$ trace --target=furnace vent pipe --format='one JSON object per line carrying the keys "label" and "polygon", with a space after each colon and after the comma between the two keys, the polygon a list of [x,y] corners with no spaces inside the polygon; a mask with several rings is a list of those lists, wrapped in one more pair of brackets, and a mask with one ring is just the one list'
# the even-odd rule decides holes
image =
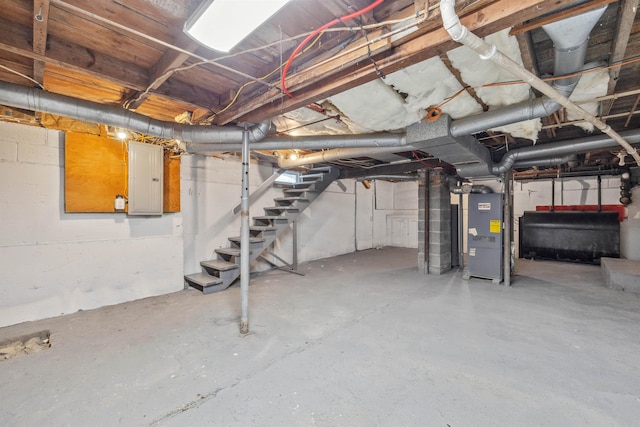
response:
{"label": "furnace vent pipe", "polygon": [[[606,9],[606,5],[597,9],[544,26],[542,27],[554,43],[554,76],[564,76],[583,70],[590,33]],[[544,96],[539,98],[525,101],[502,108],[456,120],[451,123],[451,136],[471,135],[489,129],[497,127],[548,116],[558,110],[562,105],[552,97]],[[552,85],[562,96],[569,97],[579,81],[580,76],[573,76],[553,81]],[[456,32],[455,20],[450,16],[444,24],[449,32],[449,25]]]}
{"label": "furnace vent pipe", "polygon": [[[586,120],[614,140],[640,164],[640,156],[633,147],[609,126],[574,103],[536,76],[497,50],[496,46],[488,43],[471,32],[461,24],[459,19],[455,12],[455,0],[441,0],[440,8],[444,26],[453,39],[469,47],[478,53],[482,59],[490,59],[504,69],[562,105],[569,111],[577,115],[578,120]],[[587,151],[580,146],[579,150]]]}
{"label": "furnace vent pipe", "polygon": [[[294,137],[289,136],[277,137],[268,137],[257,143],[250,144],[250,150],[286,150],[290,149],[311,150],[366,147],[369,153],[373,147],[400,147],[406,144],[406,138],[404,134],[378,133],[380,134],[336,135],[321,135]],[[234,143],[215,144],[199,143],[186,143],[186,151],[190,153],[204,153],[216,151],[240,151],[242,144]]]}
{"label": "furnace vent pipe", "polygon": [[[186,125],[156,120],[134,112],[119,108],[57,94],[49,93],[40,89],[26,87],[0,81],[0,104],[7,106],[63,116],[77,120],[113,126],[164,139],[175,139],[187,142],[227,143],[237,143],[240,148],[243,138],[243,128],[228,126],[198,126]],[[254,126],[249,129],[249,141],[258,142],[266,136],[271,126],[270,121],[264,121]]]}

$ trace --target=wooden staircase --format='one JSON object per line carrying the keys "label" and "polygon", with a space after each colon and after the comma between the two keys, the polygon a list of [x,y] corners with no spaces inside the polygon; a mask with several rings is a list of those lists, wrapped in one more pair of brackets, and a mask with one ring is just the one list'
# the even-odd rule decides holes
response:
{"label": "wooden staircase", "polygon": [[[291,223],[338,177],[340,171],[329,166],[308,169],[306,174],[301,175],[298,184],[284,184],[283,197],[274,198],[275,206],[264,208],[264,215],[253,217],[254,225],[250,227],[250,261],[254,260],[270,247],[277,237],[288,228]],[[215,250],[217,259],[201,261],[202,272],[192,274],[185,276],[185,280],[188,285],[207,294],[223,290],[229,287],[240,275],[240,237],[229,237],[229,247]]]}

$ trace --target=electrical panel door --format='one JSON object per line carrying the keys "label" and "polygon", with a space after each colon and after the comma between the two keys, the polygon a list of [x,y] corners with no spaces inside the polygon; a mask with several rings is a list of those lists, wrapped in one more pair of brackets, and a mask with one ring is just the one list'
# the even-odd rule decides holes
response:
{"label": "electrical panel door", "polygon": [[163,149],[161,146],[136,142],[129,142],[128,147],[129,170],[128,189],[128,214],[133,215],[162,215],[163,211]]}
{"label": "electrical panel door", "polygon": [[503,207],[502,194],[495,193],[485,194],[476,194],[469,194],[468,227],[468,276],[492,279],[498,282],[503,280],[503,249],[502,245],[503,231]]}

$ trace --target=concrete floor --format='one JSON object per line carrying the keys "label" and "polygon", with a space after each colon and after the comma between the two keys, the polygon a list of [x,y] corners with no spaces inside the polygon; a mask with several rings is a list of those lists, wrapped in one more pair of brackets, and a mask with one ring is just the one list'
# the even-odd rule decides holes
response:
{"label": "concrete floor", "polygon": [[251,281],[251,334],[243,338],[238,333],[239,287],[208,296],[188,291],[0,329],[0,339],[46,329],[51,331],[52,348],[0,362],[0,426],[58,425],[89,426],[141,425],[176,426],[224,425],[297,426],[527,426],[640,425],[640,296],[605,288],[598,266],[520,260],[511,290],[482,279],[463,280],[457,271],[438,277],[418,274],[415,249],[383,248],[301,265],[305,278],[277,271]]}

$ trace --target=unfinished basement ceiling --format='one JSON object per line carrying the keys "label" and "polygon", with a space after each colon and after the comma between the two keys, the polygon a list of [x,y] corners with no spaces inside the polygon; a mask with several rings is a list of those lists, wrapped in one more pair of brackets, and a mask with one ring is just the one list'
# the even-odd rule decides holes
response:
{"label": "unfinished basement ceiling", "polygon": [[[387,0],[360,18],[336,25],[319,36],[293,61],[285,80],[293,98],[283,93],[280,68],[305,35],[336,18],[370,6],[373,0],[294,0],[229,54],[220,54],[198,45],[181,32],[184,24],[201,2],[169,0],[0,0],[0,80],[27,86],[41,85],[46,91],[125,108],[159,120],[187,122],[196,125],[223,125],[272,119],[279,133],[291,135],[368,133],[382,131],[398,132],[423,118],[430,107],[438,106],[455,120],[539,96],[526,84],[508,84],[514,77],[450,39],[443,29],[437,3],[424,0]],[[553,74],[553,45],[540,26],[605,4],[609,5],[591,34],[586,61],[592,72],[585,74],[571,97],[619,131],[640,127],[637,105],[640,92],[640,27],[636,0],[578,2],[563,0],[468,0],[456,2],[456,10],[472,31],[497,45],[502,52],[543,78]],[[574,125],[572,115],[561,110],[551,116],[488,130],[476,136],[499,157],[508,148],[589,136],[592,128],[581,123]],[[368,166],[410,156],[384,156],[341,163]],[[597,162],[614,163],[615,157],[605,152]],[[11,112],[2,118],[13,119],[17,112]],[[419,152],[418,157],[429,158],[429,152]],[[623,67],[606,68],[623,62]]]}

